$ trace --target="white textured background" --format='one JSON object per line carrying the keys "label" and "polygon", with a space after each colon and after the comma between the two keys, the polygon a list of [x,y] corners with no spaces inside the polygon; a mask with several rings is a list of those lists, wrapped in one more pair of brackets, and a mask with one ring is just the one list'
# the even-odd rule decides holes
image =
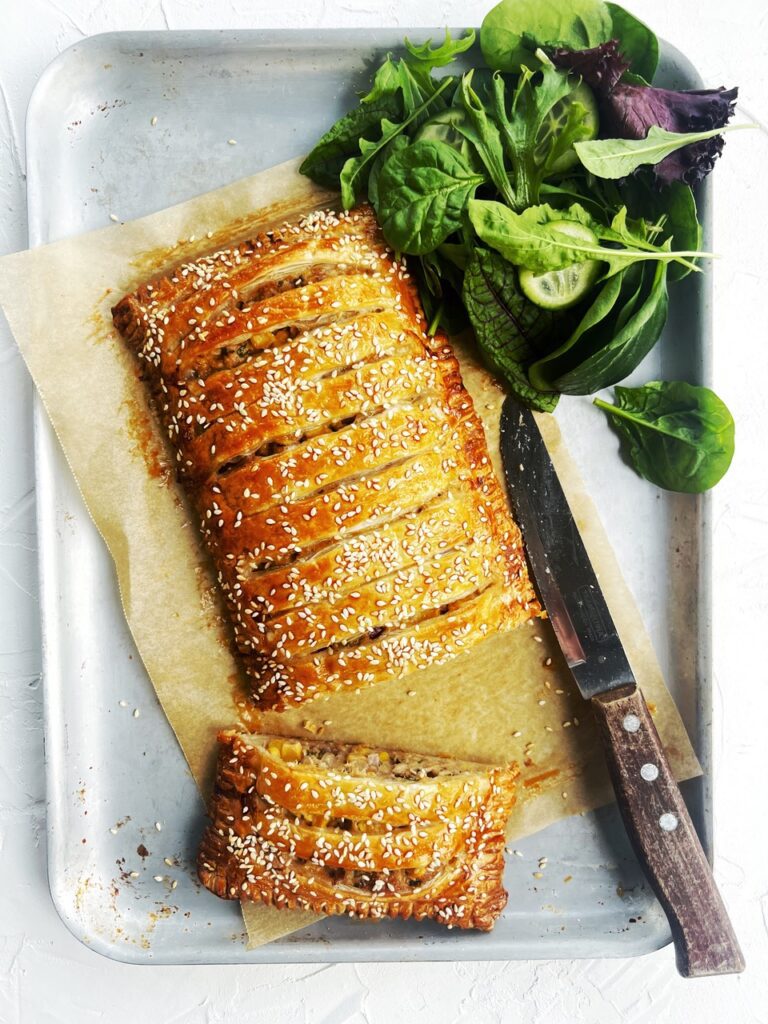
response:
{"label": "white textured background", "polygon": [[[681,981],[675,972],[671,948],[638,960],[297,967],[131,967],[107,961],[78,944],[59,921],[48,894],[45,870],[45,824],[30,381],[6,329],[0,329],[0,838],[0,1023],[5,1024],[145,1024],[464,1024],[673,1024],[690,1019],[702,1024],[768,1024],[768,803],[765,784],[768,717],[768,674],[763,643],[768,632],[768,328],[768,246],[765,239],[768,220],[768,10],[764,0],[626,0],[633,11],[689,56],[708,85],[741,85],[740,111],[761,124],[761,131],[732,135],[714,177],[715,249],[725,257],[715,264],[715,385],[735,413],[738,435],[737,458],[714,500],[716,874],[745,949],[749,970],[739,978]],[[26,246],[24,119],[29,96],[41,71],[62,49],[90,34],[120,29],[298,27],[478,24],[487,9],[486,2],[339,0],[269,0],[0,0],[0,253]]]}

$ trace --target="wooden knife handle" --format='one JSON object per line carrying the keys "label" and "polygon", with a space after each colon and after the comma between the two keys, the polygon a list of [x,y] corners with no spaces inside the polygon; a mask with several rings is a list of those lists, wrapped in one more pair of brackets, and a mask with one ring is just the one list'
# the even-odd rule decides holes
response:
{"label": "wooden knife handle", "polygon": [[685,977],[737,973],[744,970],[745,962],[709,865],[676,782],[670,770],[660,739],[642,694],[633,684],[593,698],[592,702],[599,731],[603,740],[618,803],[635,850],[653,888],[669,919],[675,944],[678,970]]}

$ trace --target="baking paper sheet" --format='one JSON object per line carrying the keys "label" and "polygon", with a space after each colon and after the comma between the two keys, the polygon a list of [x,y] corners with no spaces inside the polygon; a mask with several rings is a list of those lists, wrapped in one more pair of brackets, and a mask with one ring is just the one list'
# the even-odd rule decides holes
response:
{"label": "baking paper sheet", "polygon": [[[299,174],[293,161],[147,217],[0,259],[0,303],[35,382],[89,510],[112,555],[126,616],[142,659],[202,793],[209,790],[217,730],[243,719],[251,728],[291,735],[317,735],[493,762],[516,760],[521,766],[520,796],[510,824],[510,838],[532,833],[565,816],[595,808],[612,798],[599,740],[546,621],[542,620],[487,640],[453,662],[354,693],[342,693],[283,714],[257,714],[248,709],[211,572],[181,492],[173,480],[164,440],[148,409],[134,360],[112,326],[110,308],[121,296],[165,268],[334,200]],[[651,644],[595,511],[561,439],[553,416],[538,419],[631,663],[647,699],[678,780],[701,772],[677,710],[664,684]],[[498,473],[498,424],[503,393],[473,359],[470,342],[455,341],[465,380],[482,418]],[[317,916],[247,904],[243,909],[251,947],[310,924]]]}

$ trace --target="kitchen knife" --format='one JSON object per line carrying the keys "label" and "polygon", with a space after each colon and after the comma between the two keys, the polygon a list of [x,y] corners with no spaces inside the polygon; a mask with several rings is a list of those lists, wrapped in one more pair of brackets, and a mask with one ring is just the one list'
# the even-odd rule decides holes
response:
{"label": "kitchen knife", "polygon": [[687,977],[741,972],[746,965],[707,860],[668,762],[647,705],[638,687],[575,522],[533,414],[511,397],[505,399],[501,421],[501,454],[510,499],[522,532],[534,581],[566,661],[583,697],[590,702],[603,744],[618,803],[634,849],[669,920],[675,944],[679,973]]}

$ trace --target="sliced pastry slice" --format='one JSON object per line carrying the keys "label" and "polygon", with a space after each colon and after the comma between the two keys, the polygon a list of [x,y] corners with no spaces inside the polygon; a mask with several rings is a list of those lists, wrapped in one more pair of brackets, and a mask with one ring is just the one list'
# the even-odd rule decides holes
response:
{"label": "sliced pastry slice", "polygon": [[490,929],[506,904],[507,894],[503,886],[505,827],[515,799],[516,766],[497,767],[447,758],[347,744],[280,738],[228,731],[220,733],[217,775],[209,825],[201,843],[197,868],[203,884],[222,898],[259,901],[273,906],[365,918],[430,918],[450,927]]}
{"label": "sliced pastry slice", "polygon": [[298,222],[181,265],[122,299],[113,310],[115,324],[137,358],[174,452],[179,476],[194,507],[230,611],[236,645],[259,707],[279,710],[342,688],[352,689],[405,674],[460,654],[491,633],[512,628],[540,611],[526,572],[520,535],[492,469],[484,434],[445,336],[429,336],[407,268],[387,250],[370,208],[347,213],[315,212]]}

